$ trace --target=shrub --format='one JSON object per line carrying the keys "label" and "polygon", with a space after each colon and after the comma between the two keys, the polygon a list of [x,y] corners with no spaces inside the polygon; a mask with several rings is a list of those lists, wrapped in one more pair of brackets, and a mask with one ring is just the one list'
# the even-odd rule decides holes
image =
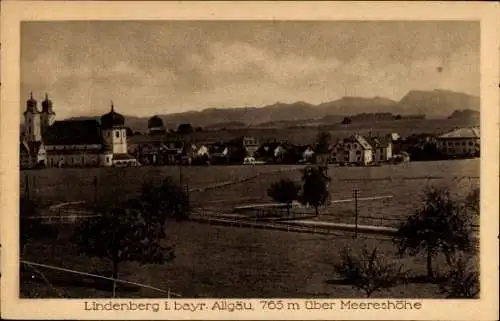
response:
{"label": "shrub", "polygon": [[472,262],[474,257],[461,254],[451,265],[451,269],[445,276],[445,281],[439,284],[440,292],[446,294],[448,298],[458,299],[461,298],[477,298],[479,294],[480,290],[479,273],[478,275],[477,269]]}
{"label": "shrub", "polygon": [[376,247],[370,252],[365,246],[360,257],[352,254],[347,248],[344,248],[341,254],[341,263],[335,266],[335,271],[344,278],[345,281],[352,285],[356,289],[364,291],[368,298],[375,292],[393,287],[406,277],[401,266],[395,263],[389,263],[387,259],[379,254]]}
{"label": "shrub", "polygon": [[301,187],[297,185],[294,181],[287,179],[283,179],[279,181],[272,184],[268,190],[268,195],[273,199],[278,202],[287,204],[287,212],[290,216],[290,206],[293,201],[298,199],[298,195]]}

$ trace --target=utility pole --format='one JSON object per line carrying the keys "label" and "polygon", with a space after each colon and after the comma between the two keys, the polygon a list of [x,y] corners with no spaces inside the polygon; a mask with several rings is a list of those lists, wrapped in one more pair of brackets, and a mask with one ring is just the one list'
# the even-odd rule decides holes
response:
{"label": "utility pole", "polygon": [[357,238],[358,234],[358,220],[359,216],[358,209],[358,200],[359,188],[357,187],[356,186],[353,190],[354,201],[355,205],[355,231],[354,238]]}
{"label": "utility pole", "polygon": [[25,197],[28,201],[30,199],[29,178],[29,177],[27,174],[25,177]]}
{"label": "utility pole", "polygon": [[94,178],[94,203],[97,204],[98,200],[98,178],[96,175]]}

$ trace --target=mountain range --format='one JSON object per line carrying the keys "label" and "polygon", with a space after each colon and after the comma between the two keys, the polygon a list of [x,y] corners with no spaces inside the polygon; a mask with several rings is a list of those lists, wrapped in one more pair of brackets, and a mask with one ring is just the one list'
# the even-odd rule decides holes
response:
{"label": "mountain range", "polygon": [[[366,113],[390,113],[403,116],[416,115],[424,115],[428,118],[447,118],[458,110],[469,110],[476,115],[480,109],[480,98],[463,93],[446,90],[420,91],[414,90],[409,92],[399,101],[381,97],[366,98],[362,97],[344,97],[340,99],[315,105],[301,101],[293,103],[284,103],[278,102],[272,105],[261,107],[219,108],[211,108],[198,111],[191,111],[182,113],[158,115],[163,120],[166,127],[174,129],[181,123],[190,123],[193,127],[226,128],[233,126],[240,127],[245,126],[254,126],[265,127],[270,126],[297,125],[315,123],[336,122],[343,117]],[[149,117],[125,116],[127,126],[135,130],[146,130]]]}

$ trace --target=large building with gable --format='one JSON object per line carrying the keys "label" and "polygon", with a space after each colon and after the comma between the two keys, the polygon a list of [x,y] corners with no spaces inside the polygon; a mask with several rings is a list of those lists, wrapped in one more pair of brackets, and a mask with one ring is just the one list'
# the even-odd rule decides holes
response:
{"label": "large building with gable", "polygon": [[42,103],[42,111],[38,110],[37,102],[30,93],[24,114],[24,127],[20,147],[20,168],[49,167],[84,167],[107,166],[133,166],[138,164],[136,159],[127,152],[127,134],[124,117],[115,111],[113,103],[111,103],[111,111],[100,117],[100,122],[96,120],[70,120],[56,121],[52,102],[47,95]]}

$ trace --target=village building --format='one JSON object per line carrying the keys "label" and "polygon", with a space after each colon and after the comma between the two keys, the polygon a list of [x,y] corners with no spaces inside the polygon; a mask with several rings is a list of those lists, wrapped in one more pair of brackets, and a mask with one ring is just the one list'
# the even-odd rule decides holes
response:
{"label": "village building", "polygon": [[334,144],[331,150],[330,156],[333,163],[344,164],[348,163],[362,165],[370,164],[373,160],[373,149],[366,139],[360,135],[353,135],[345,139],[341,140]]}
{"label": "village building", "polygon": [[111,106],[111,111],[100,118],[100,123],[96,120],[73,120],[55,121],[55,114],[52,103],[47,94],[42,104],[42,111],[38,110],[36,101],[30,93],[30,98],[27,102],[24,118],[24,133],[20,153],[20,163],[22,168],[30,168],[38,166],[59,167],[67,166],[72,167],[101,166],[126,166],[137,165],[136,159],[127,152],[127,131],[124,125],[125,121],[122,115],[114,111],[113,102]]}
{"label": "village building", "polygon": [[443,156],[450,157],[479,157],[480,153],[480,132],[479,128],[473,127],[468,128],[459,128],[444,134],[438,137],[437,142],[438,150]]}
{"label": "village building", "polygon": [[373,159],[374,162],[387,162],[392,158],[393,154],[393,144],[390,136],[385,137],[371,137],[365,138],[372,147]]}

